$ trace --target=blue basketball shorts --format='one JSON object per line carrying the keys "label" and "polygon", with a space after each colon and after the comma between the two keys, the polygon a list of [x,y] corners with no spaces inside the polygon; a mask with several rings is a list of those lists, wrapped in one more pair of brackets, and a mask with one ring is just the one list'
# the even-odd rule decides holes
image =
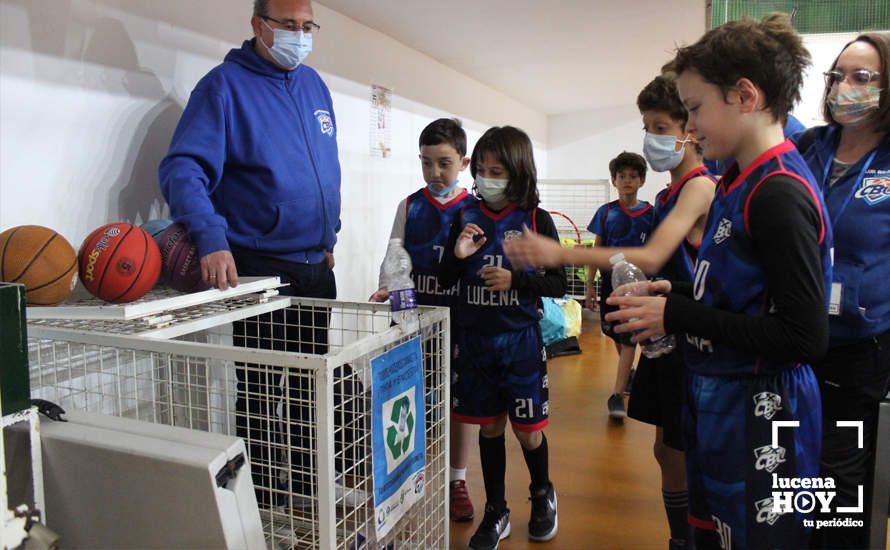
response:
{"label": "blue basketball shorts", "polygon": [[[695,528],[716,529],[725,549],[764,548],[805,548],[811,530],[804,525],[804,519],[811,520],[813,515],[799,512],[794,506],[783,507],[774,502],[774,492],[793,490],[774,488],[777,479],[818,478],[821,443],[821,404],[818,383],[810,367],[802,365],[776,374],[750,377],[717,377],[688,373],[684,420],[689,500],[689,521]],[[773,425],[778,421],[799,422],[797,427]],[[778,436],[773,447],[773,429]]]}
{"label": "blue basketball shorts", "polygon": [[548,424],[549,393],[545,350],[538,322],[528,327],[496,335],[482,335],[459,328],[456,332],[452,360],[452,418],[459,422],[484,425],[495,422],[506,413],[515,429],[530,432],[542,429]]}

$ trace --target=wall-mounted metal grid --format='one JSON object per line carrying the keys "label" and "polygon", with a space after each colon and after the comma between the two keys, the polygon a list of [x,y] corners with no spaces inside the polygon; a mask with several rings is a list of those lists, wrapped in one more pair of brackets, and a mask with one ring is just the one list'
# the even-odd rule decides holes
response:
{"label": "wall-mounted metal grid", "polygon": [[[586,228],[598,208],[609,201],[610,183],[606,180],[540,180],[539,184],[542,206],[550,210],[563,246],[592,246],[594,235]],[[587,280],[590,268],[584,265],[567,265],[565,268],[568,285],[567,295],[583,303],[586,293]],[[600,281],[596,280],[594,284],[598,286]]]}
{"label": "wall-mounted metal grid", "polygon": [[[586,228],[598,208],[609,201],[611,187],[608,180],[568,180],[544,179],[537,182],[541,199],[541,207],[551,211],[557,211],[566,215],[580,229],[582,242],[593,237]],[[554,220],[561,235],[569,236],[574,230],[554,215]]]}

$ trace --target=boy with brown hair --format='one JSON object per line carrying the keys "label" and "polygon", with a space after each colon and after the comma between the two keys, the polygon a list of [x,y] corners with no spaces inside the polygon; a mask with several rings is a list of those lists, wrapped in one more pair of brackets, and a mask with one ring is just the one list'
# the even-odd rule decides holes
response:
{"label": "boy with brown hair", "polygon": [[[653,216],[652,205],[637,198],[638,191],[646,181],[646,160],[638,154],[624,151],[609,162],[609,168],[612,184],[618,192],[620,198],[600,206],[587,228],[595,236],[594,247],[635,247],[643,245],[652,226]],[[611,323],[605,319],[605,314],[617,308],[607,305],[605,301],[612,291],[611,271],[602,268],[599,300],[602,333],[613,340],[618,356],[615,384],[607,403],[610,419],[621,423],[626,416],[623,394],[628,384],[637,347],[626,334],[616,334]],[[587,307],[592,310],[597,300],[594,282],[595,270],[590,269],[587,285]]]}

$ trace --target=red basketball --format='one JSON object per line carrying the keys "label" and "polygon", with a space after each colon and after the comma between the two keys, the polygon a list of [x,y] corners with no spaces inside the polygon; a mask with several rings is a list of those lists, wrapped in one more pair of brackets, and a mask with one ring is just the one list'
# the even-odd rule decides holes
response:
{"label": "red basketball", "polygon": [[192,292],[204,290],[210,287],[204,283],[201,275],[200,260],[197,249],[189,240],[186,228],[182,225],[174,223],[155,236],[155,240],[160,250],[163,266],[163,278],[167,285],[176,290],[183,292]]}
{"label": "red basketball", "polygon": [[160,253],[156,244],[145,231],[132,224],[121,222],[105,225],[93,231],[84,241],[80,249],[78,257],[81,282],[94,296],[107,301],[117,303],[131,302],[145,295],[157,282],[161,269]]}

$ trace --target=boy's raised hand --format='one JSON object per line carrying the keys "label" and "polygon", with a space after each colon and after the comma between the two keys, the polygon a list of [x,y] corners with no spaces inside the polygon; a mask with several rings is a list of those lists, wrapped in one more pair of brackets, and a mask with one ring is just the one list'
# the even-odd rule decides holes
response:
{"label": "boy's raised hand", "polygon": [[[479,250],[485,243],[487,239],[484,234],[483,230],[477,225],[472,223],[468,223],[461,232],[456,242],[454,251],[456,259],[464,259],[470,256]],[[479,236],[478,240],[473,241],[476,236]]]}
{"label": "boy's raised hand", "polygon": [[523,226],[523,237],[504,243],[504,251],[513,266],[522,269],[533,267],[557,267],[563,265],[562,253],[564,248],[556,241],[539,235],[530,230],[527,226]]}

